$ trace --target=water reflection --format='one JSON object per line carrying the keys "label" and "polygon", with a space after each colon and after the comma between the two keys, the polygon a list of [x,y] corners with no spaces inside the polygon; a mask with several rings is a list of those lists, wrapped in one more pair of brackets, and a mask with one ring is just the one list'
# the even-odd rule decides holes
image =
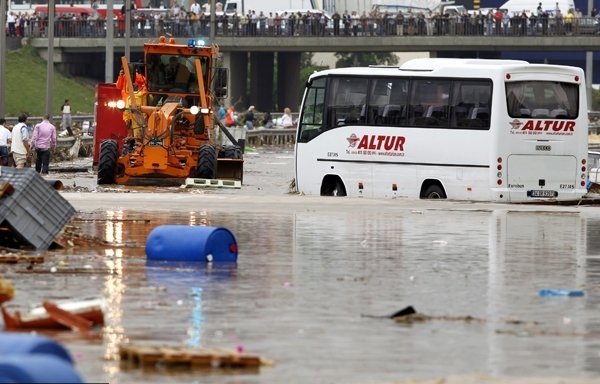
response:
{"label": "water reflection", "polygon": [[[105,336],[99,356],[113,357],[119,344],[124,341],[239,348],[276,360],[276,367],[251,374],[223,375],[213,371],[178,376],[173,381],[199,380],[204,383],[251,382],[255,383],[296,382],[382,382],[410,378],[437,377],[481,372],[501,376],[536,376],[587,377],[600,374],[600,346],[595,340],[599,332],[597,292],[600,273],[598,232],[600,213],[524,212],[509,209],[484,211],[435,209],[415,210],[404,209],[374,210],[362,209],[359,202],[345,210],[281,212],[268,207],[263,211],[217,211],[209,209],[179,213],[109,212],[103,222],[101,213],[82,215],[82,227],[110,242],[102,257],[109,272],[100,291],[107,301]],[[147,234],[159,224],[182,224],[222,226],[233,232],[239,245],[238,265],[180,264],[145,261],[143,247]],[[80,360],[78,367],[88,381],[131,382],[166,382],[165,373],[121,371],[114,361]],[[410,304],[423,314],[442,317],[473,316],[482,322],[447,321],[440,320],[404,326],[390,320],[363,316],[388,314]],[[539,298],[537,292],[543,288],[584,289],[584,298]],[[22,284],[30,288],[29,297],[40,299],[42,283],[34,274],[22,273]],[[59,284],[72,293],[87,281],[80,275],[71,275]],[[71,343],[70,348],[83,349],[81,344]]]}

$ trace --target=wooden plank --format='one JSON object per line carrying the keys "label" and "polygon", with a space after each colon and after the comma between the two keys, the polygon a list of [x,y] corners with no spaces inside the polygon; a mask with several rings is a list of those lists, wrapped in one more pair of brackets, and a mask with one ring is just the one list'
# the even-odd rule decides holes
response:
{"label": "wooden plank", "polygon": [[187,366],[191,368],[205,367],[220,368],[256,368],[262,365],[273,365],[272,361],[257,356],[244,353],[239,353],[233,350],[166,346],[150,346],[146,345],[140,346],[130,345],[125,344],[119,346],[119,356],[122,363],[127,363],[131,366],[138,367],[151,367],[157,364],[168,366]]}
{"label": "wooden plank", "polygon": [[44,256],[40,255],[26,255],[10,253],[11,254],[0,254],[0,263],[14,263],[21,262],[40,263],[44,263]]}

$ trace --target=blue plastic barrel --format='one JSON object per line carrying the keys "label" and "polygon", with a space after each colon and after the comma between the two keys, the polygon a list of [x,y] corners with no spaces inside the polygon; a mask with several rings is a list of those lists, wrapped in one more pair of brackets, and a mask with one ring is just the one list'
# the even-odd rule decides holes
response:
{"label": "blue plastic barrel", "polygon": [[60,344],[46,336],[21,333],[12,333],[4,332],[0,334],[0,356],[6,356],[19,354],[24,355],[41,354],[50,355],[61,359],[71,365],[73,361],[68,351]]}
{"label": "blue plastic barrel", "polygon": [[72,365],[61,358],[55,356],[43,354],[31,354],[29,355],[18,355],[0,356],[0,383],[83,383],[81,376],[75,371]]}
{"label": "blue plastic barrel", "polygon": [[147,239],[145,249],[148,260],[192,261],[217,262],[236,262],[238,249],[236,239],[228,229],[219,227],[175,225],[164,225],[156,227],[152,230]]}

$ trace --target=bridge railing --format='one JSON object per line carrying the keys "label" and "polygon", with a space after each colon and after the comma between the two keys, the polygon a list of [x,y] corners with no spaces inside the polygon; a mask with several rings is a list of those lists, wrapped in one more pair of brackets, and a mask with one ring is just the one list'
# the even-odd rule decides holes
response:
{"label": "bridge railing", "polygon": [[[379,18],[355,18],[335,21],[330,19],[324,25],[314,18],[290,19],[265,18],[254,23],[244,19],[216,19],[215,36],[258,37],[274,36],[281,37],[365,36],[564,36],[595,35],[600,31],[597,17],[586,17],[574,18],[570,24],[555,18],[529,18],[513,17],[507,22],[497,23],[486,15],[473,15],[461,18],[437,17],[430,18],[420,17],[415,13],[413,18],[406,13],[402,21],[395,17]],[[154,38],[164,35],[183,37],[208,36],[210,32],[210,20],[206,19],[201,20],[181,19],[176,21],[162,18],[144,18],[136,17],[132,23],[130,37],[143,37]],[[55,37],[68,38],[105,38],[107,29],[105,19],[60,19],[55,22]],[[47,37],[47,21],[33,18],[26,25],[20,37]],[[114,38],[125,37],[125,20],[116,20],[114,27]]]}

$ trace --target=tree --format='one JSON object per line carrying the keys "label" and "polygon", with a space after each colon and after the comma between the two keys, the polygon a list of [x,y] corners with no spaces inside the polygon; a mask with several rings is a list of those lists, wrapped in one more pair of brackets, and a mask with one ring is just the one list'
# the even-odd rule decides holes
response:
{"label": "tree", "polygon": [[300,65],[301,65],[300,77],[299,82],[300,80],[300,93],[301,91],[300,98],[301,98],[304,91],[305,85],[309,78],[311,74],[317,71],[323,70],[329,68],[326,66],[319,66],[315,65],[312,61],[313,59],[314,53],[308,52],[303,52],[301,55],[301,61]]}
{"label": "tree", "polygon": [[334,54],[337,59],[336,68],[349,67],[376,65],[398,65],[398,58],[395,54],[387,52],[338,52]]}

